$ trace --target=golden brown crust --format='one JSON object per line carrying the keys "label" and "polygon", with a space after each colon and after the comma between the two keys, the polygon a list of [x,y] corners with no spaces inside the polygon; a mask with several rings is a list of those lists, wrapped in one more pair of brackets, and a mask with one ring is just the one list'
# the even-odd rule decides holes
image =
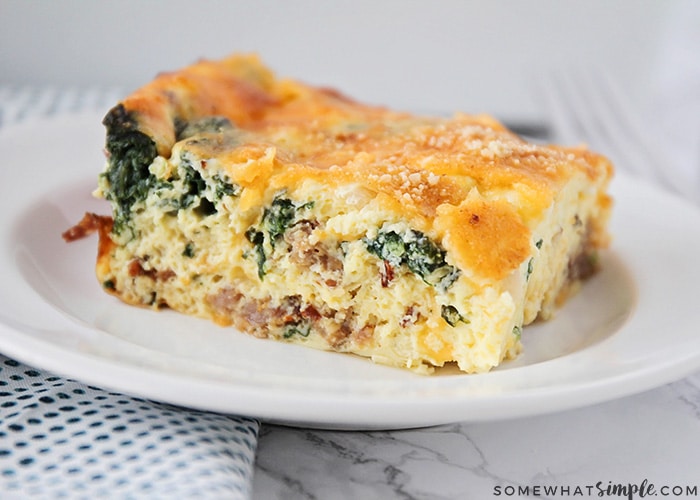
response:
{"label": "golden brown crust", "polygon": [[[585,149],[532,145],[520,139],[490,117],[457,115],[449,119],[420,117],[356,103],[336,92],[277,78],[254,56],[235,56],[218,62],[203,61],[175,73],[165,73],[124,100],[123,107],[137,119],[139,129],[155,141],[159,155],[169,158],[176,141],[177,123],[214,115],[224,116],[249,135],[244,145],[218,148],[214,143],[187,146],[201,157],[224,155],[230,178],[243,187],[240,209],[256,205],[269,187],[286,188],[313,178],[332,188],[352,182],[375,194],[384,206],[443,243],[456,259],[476,269],[486,279],[501,279],[521,265],[530,248],[530,232],[542,218],[561,186],[579,171],[591,179],[609,178],[613,170],[606,159]],[[602,244],[607,240],[604,226],[593,228],[592,240]],[[604,194],[600,200],[601,207],[610,204]]]}
{"label": "golden brown crust", "polygon": [[531,251],[530,232],[514,213],[513,208],[505,202],[487,202],[480,199],[476,200],[469,199],[458,206],[442,205],[437,221],[437,225],[444,225],[443,231],[448,235],[450,246],[455,249],[459,259],[456,263],[458,267],[478,269],[482,275],[491,277],[498,280],[506,278],[511,271],[516,268],[527,258]]}
{"label": "golden brown crust", "polygon": [[199,117],[217,115],[224,116],[241,125],[258,119],[267,107],[279,104],[279,100],[269,90],[272,76],[259,62],[254,56],[237,56],[219,63],[203,61],[176,72],[162,73],[149,84],[139,89],[125,99],[122,103],[127,110],[137,113],[140,130],[153,138],[156,143],[159,154],[168,157],[175,141],[176,133],[176,120],[188,121]]}

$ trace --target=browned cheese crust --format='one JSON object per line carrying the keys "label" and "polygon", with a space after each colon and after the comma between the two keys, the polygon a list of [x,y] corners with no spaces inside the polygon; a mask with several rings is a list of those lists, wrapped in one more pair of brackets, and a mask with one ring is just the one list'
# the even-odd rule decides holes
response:
{"label": "browned cheese crust", "polygon": [[[607,224],[612,201],[605,190],[614,170],[607,159],[586,149],[529,144],[489,116],[455,115],[449,118],[425,117],[358,103],[338,92],[275,76],[256,56],[238,55],[219,61],[202,61],[176,72],[159,74],[152,82],[132,93],[110,112],[105,122],[113,135],[134,131],[152,140],[157,156],[168,162],[185,151],[203,174],[213,158],[221,174],[237,189],[235,210],[241,214],[261,214],[278,193],[301,193],[310,186],[323,186],[330,198],[350,186],[382,211],[386,225],[401,223],[418,234],[424,234],[444,251],[449,264],[460,272],[459,286],[478,294],[487,289],[511,293],[516,306],[499,328],[517,329],[539,315],[548,317],[557,298],[565,297],[571,286],[595,271],[590,256],[608,244]],[[280,314],[260,314],[260,323],[315,321],[338,314],[327,303],[280,303],[273,295],[252,298],[231,285],[215,294],[209,305],[215,312],[198,314],[234,324],[248,331],[267,334],[270,328],[257,326],[255,311],[274,310]],[[324,287],[342,287],[348,271],[339,253],[324,255],[323,238],[330,232],[323,219],[300,221],[283,239],[293,251],[292,264],[322,269]],[[563,228],[565,219],[584,227],[570,231],[578,238],[560,251],[561,270],[556,277],[535,266],[534,283],[552,290],[534,291],[535,284],[513,281],[512,276],[526,272],[529,279],[542,246],[555,248],[558,233],[568,235],[568,229],[549,229],[548,218]],[[124,236],[115,237],[111,220],[97,218],[90,223],[102,225],[97,269],[101,279],[112,280],[115,248],[126,245]],[[399,362],[410,368],[461,360],[454,338],[427,341],[432,347]],[[236,129],[235,134],[208,134],[205,141],[180,138],[184,126],[206,117],[225,117]],[[180,277],[179,270],[151,270],[141,254],[129,275],[165,282]],[[482,366],[465,360],[459,364],[466,371],[482,371],[519,351],[514,342],[503,340],[497,359]],[[566,193],[566,204],[577,197],[589,199],[585,218],[577,221],[558,207]],[[372,347],[362,348],[329,338],[351,325],[349,321],[327,338],[327,348],[350,351],[373,357]],[[358,224],[332,236],[345,241],[368,239],[367,227]],[[386,260],[379,268],[384,289],[391,284],[398,270]],[[129,302],[138,303],[121,285],[110,282],[106,289]],[[357,337],[370,336],[376,325],[351,323]],[[418,316],[408,303],[406,317],[399,325],[418,323]],[[438,317],[425,322],[435,331],[440,312],[420,312]],[[573,181],[584,187],[570,192]],[[434,309],[445,302],[438,297]],[[173,305],[163,298],[160,304]]]}

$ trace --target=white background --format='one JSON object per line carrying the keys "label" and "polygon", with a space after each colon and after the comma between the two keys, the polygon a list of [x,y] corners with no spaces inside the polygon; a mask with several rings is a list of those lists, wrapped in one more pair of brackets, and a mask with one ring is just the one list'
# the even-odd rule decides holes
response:
{"label": "white background", "polygon": [[235,51],[256,52],[280,75],[300,78],[310,83],[333,86],[359,99],[403,109],[489,112],[503,119],[532,119],[541,116],[535,89],[548,74],[572,67],[597,67],[618,77],[633,98],[643,101],[652,87],[667,15],[678,2],[653,0],[432,1],[369,0],[325,1],[260,0],[232,1],[201,0],[43,1],[0,0],[0,85],[49,84],[62,86],[109,85],[130,90],[150,80],[157,72],[175,69],[201,58],[218,58]]}

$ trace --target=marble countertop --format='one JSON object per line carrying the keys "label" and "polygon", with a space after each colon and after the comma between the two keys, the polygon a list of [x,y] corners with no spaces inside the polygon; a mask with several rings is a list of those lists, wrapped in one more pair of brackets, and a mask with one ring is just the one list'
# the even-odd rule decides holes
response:
{"label": "marble countertop", "polygon": [[253,483],[253,499],[417,499],[558,498],[700,498],[700,372],[692,376],[651,391],[580,409],[528,418],[478,423],[458,423],[423,429],[380,432],[353,432],[300,429],[262,424]]}

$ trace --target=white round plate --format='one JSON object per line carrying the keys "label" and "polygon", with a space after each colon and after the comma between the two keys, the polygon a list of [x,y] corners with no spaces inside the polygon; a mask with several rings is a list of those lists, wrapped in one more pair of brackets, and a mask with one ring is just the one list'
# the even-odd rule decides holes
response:
{"label": "white round plate", "polygon": [[274,422],[323,428],[368,429],[408,428],[453,422],[503,419],[563,410],[613,399],[676,380],[700,368],[700,343],[696,291],[700,278],[700,212],[690,205],[642,183],[619,175],[612,187],[616,202],[612,224],[613,246],[602,256],[603,268],[553,320],[525,328],[523,335],[525,350],[522,356],[487,374],[467,375],[445,370],[430,377],[377,365],[352,356],[325,352],[255,338],[168,310],[159,312],[127,306],[103,292],[94,276],[96,236],[65,244],[60,234],[79,220],[85,211],[109,213],[106,204],[90,196],[104,161],[102,154],[104,136],[100,115],[83,114],[38,121],[0,130],[0,153],[3,175],[0,232],[0,351],[25,363],[111,390],[195,408],[251,416]]}

